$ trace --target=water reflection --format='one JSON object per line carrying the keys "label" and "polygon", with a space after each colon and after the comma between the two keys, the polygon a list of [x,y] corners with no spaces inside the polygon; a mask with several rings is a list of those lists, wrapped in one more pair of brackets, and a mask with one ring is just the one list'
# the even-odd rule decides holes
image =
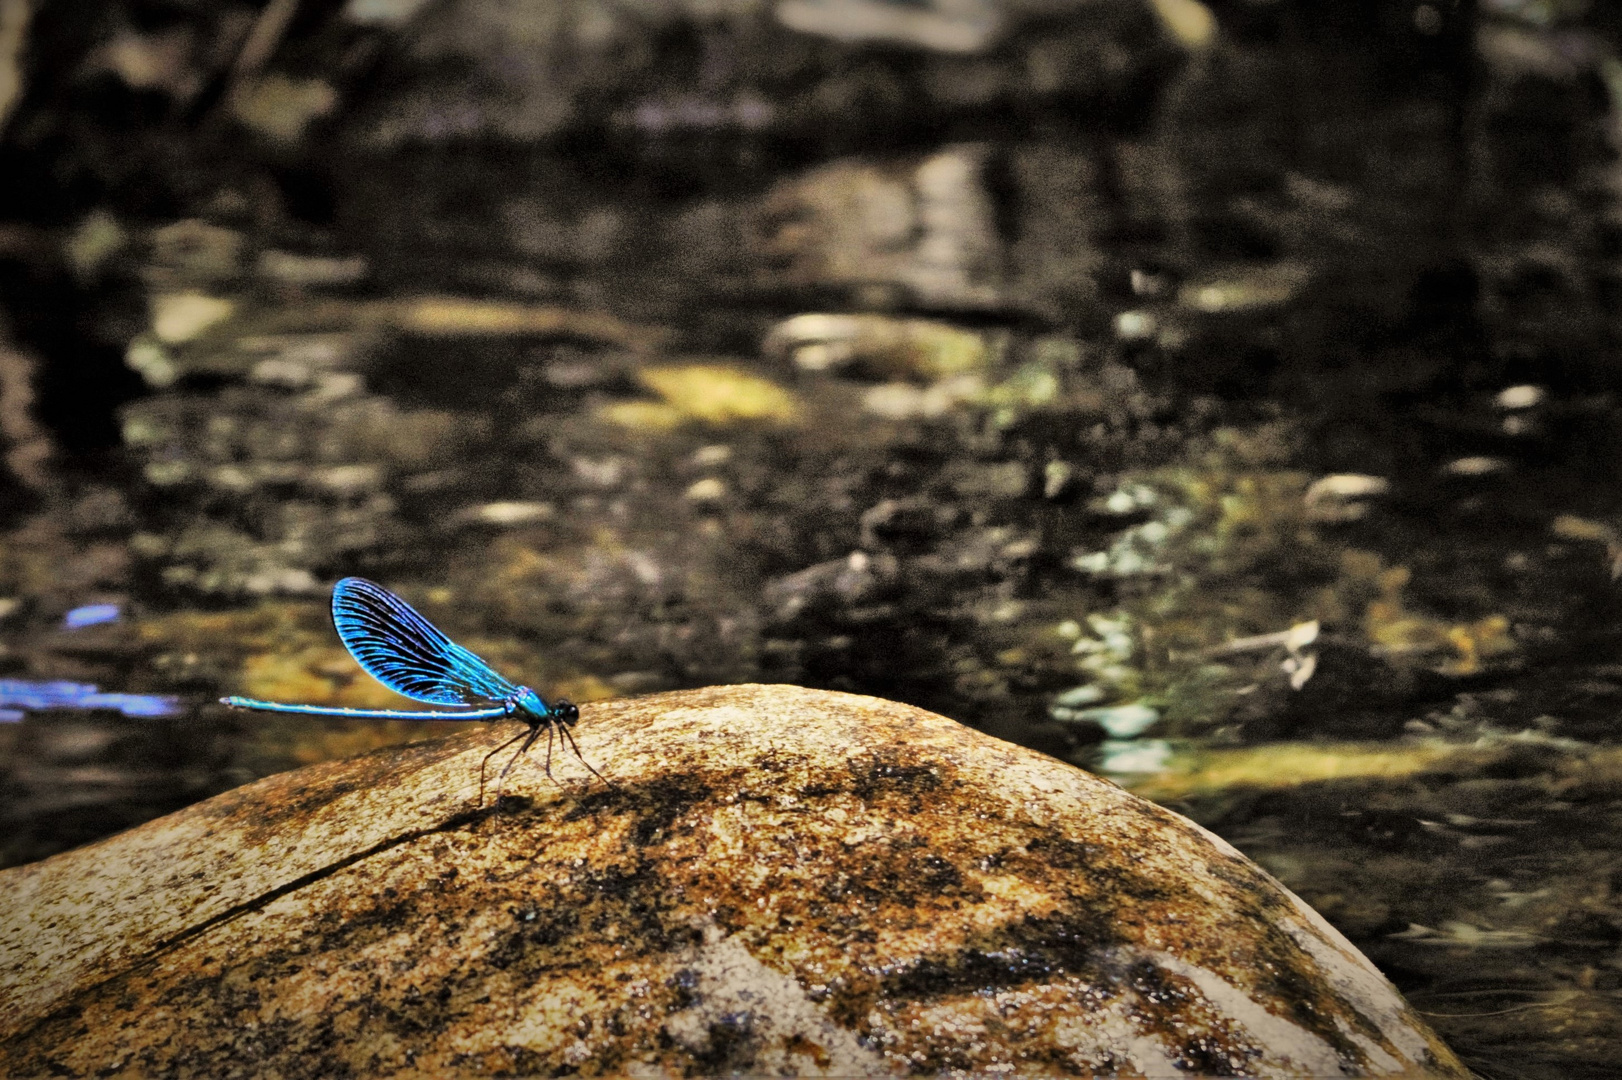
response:
{"label": "water reflection", "polygon": [[58,680],[43,682],[14,679],[0,679],[0,719],[16,722],[22,719],[28,710],[113,710],[127,717],[170,717],[182,713],[181,699],[172,695],[140,694],[99,691],[95,685]]}

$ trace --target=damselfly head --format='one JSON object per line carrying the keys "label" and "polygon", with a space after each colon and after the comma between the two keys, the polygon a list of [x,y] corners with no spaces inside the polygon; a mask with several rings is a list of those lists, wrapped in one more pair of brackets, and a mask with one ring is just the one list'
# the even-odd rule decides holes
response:
{"label": "damselfly head", "polygon": [[559,699],[552,707],[552,713],[555,719],[572,727],[578,721],[579,715],[578,707],[565,699]]}

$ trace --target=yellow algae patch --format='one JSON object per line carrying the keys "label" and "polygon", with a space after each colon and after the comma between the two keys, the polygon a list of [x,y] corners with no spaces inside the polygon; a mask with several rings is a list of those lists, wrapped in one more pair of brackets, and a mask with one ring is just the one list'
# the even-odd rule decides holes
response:
{"label": "yellow algae patch", "polygon": [[156,295],[151,301],[153,333],[165,344],[179,344],[196,338],[211,326],[230,317],[236,309],[234,301],[195,292]]}
{"label": "yellow algae patch", "polygon": [[1514,651],[1516,644],[1510,633],[1510,621],[1502,614],[1492,614],[1468,623],[1447,623],[1408,609],[1403,594],[1412,574],[1406,567],[1384,567],[1376,554],[1352,550],[1343,555],[1343,571],[1352,588],[1371,585],[1378,593],[1366,606],[1363,621],[1366,638],[1380,651],[1393,659],[1408,655],[1431,656],[1453,653],[1434,662],[1434,669],[1446,675],[1463,676],[1480,671],[1484,659]]}
{"label": "yellow algae patch", "polygon": [[329,114],[339,101],[338,91],[320,79],[297,79],[273,73],[253,82],[231,97],[230,106],[235,119],[272,142],[285,147],[294,145],[301,139],[312,122]]}
{"label": "yellow algae patch", "polygon": [[775,383],[732,366],[717,364],[696,364],[646,368],[639,373],[640,382],[659,396],[662,402],[624,402],[607,406],[598,413],[604,419],[627,427],[667,430],[687,421],[720,424],[744,421],[792,422],[800,416],[801,406],[795,395]]}
{"label": "yellow algae patch", "polygon": [[530,305],[452,296],[426,296],[398,303],[387,311],[400,331],[438,337],[493,336],[566,336],[636,348],[650,347],[664,335],[658,330],[631,325],[605,313],[578,310],[550,305]]}
{"label": "yellow algae patch", "polygon": [[774,358],[791,358],[799,369],[813,372],[837,370],[857,361],[883,376],[928,381],[985,370],[993,354],[985,335],[938,321],[870,315],[808,313],[793,317],[775,326],[763,343],[763,353]]}
{"label": "yellow algae patch", "polygon": [[366,676],[337,640],[327,620],[323,603],[266,603],[248,611],[204,614],[184,613],[140,622],[137,633],[143,642],[219,672],[227,684],[220,689],[272,701],[365,708],[402,707],[402,699]]}
{"label": "yellow algae patch", "polygon": [[1280,306],[1295,298],[1312,277],[1312,269],[1304,264],[1287,261],[1273,264],[1228,267],[1209,277],[1188,282],[1179,291],[1178,299],[1183,306],[1208,313],[1261,310]]}
{"label": "yellow algae patch", "polygon": [[1211,10],[1198,0],[1152,0],[1152,7],[1162,23],[1182,45],[1191,50],[1203,50],[1211,44],[1217,32],[1217,22]]}
{"label": "yellow algae patch", "polygon": [[1374,743],[1284,743],[1240,749],[1204,751],[1174,758],[1169,770],[1124,785],[1140,796],[1159,801],[1213,794],[1235,788],[1283,788],[1310,782],[1355,778],[1398,778],[1420,772],[1446,759],[1471,752],[1458,747],[1439,744],[1396,746]]}
{"label": "yellow algae patch", "polygon": [[632,401],[614,403],[599,409],[598,416],[602,419],[622,427],[639,430],[662,432],[672,430],[680,425],[685,419],[680,410],[666,403],[654,402]]}
{"label": "yellow algae patch", "polygon": [[363,708],[409,708],[402,698],[367,676],[341,646],[311,647],[292,652],[280,652],[251,656],[245,661],[241,683],[244,695],[270,701]]}
{"label": "yellow algae patch", "polygon": [[206,661],[235,663],[237,657],[247,654],[285,652],[319,645],[331,631],[323,604],[304,602],[266,602],[248,610],[212,613],[184,612],[142,620],[135,625],[138,637],[145,644],[155,648],[187,653]]}
{"label": "yellow algae patch", "polygon": [[1457,653],[1457,659],[1441,664],[1438,669],[1445,674],[1456,675],[1473,674],[1480,670],[1482,658],[1509,652],[1516,647],[1510,633],[1510,622],[1504,615],[1491,615],[1476,622],[1451,626],[1448,631],[1448,641]]}
{"label": "yellow algae patch", "polygon": [[[1436,768],[1473,771],[1511,754],[1540,746],[1522,736],[1506,736],[1468,746],[1429,742],[1399,745],[1353,742],[1283,743],[1244,748],[1200,751],[1174,756],[1165,772],[1123,781],[1123,786],[1141,796],[1159,802],[1218,794],[1231,789],[1280,789],[1307,783],[1352,779],[1398,779]],[[1585,747],[1579,752],[1564,752],[1547,760],[1546,771],[1556,778],[1608,776],[1622,769],[1622,748]]]}

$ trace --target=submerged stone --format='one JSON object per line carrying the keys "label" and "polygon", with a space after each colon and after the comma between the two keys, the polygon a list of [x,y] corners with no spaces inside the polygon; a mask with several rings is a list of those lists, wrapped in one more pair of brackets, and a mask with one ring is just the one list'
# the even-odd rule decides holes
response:
{"label": "submerged stone", "polygon": [[593,781],[571,756],[553,756],[554,785],[532,761],[513,773],[501,811],[477,807],[479,762],[516,724],[270,777],[81,850],[0,874],[0,1073],[7,1075],[692,1074],[891,1075],[942,1073],[1466,1077],[1462,1067],[1356,948],[1264,871],[1194,823],[1079,770],[907,705],[792,687],[730,686],[589,705],[577,729],[583,753],[615,786]]}

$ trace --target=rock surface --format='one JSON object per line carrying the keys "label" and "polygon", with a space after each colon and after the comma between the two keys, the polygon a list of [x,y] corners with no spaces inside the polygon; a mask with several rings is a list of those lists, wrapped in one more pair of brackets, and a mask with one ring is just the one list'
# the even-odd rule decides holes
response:
{"label": "rock surface", "polygon": [[536,762],[517,771],[500,813],[475,807],[479,759],[510,732],[507,725],[272,777],[85,848],[0,874],[0,1072],[8,1076],[589,1074],[932,1074],[947,1070],[1056,1074],[1308,1076],[1468,1075],[1369,962],[1316,914],[1230,846],[1189,822],[1086,773],[914,708],[870,698],[787,687],[734,686],[590,705],[578,729],[583,752],[616,786],[589,783],[578,761],[553,761],[563,786],[548,784]]}

